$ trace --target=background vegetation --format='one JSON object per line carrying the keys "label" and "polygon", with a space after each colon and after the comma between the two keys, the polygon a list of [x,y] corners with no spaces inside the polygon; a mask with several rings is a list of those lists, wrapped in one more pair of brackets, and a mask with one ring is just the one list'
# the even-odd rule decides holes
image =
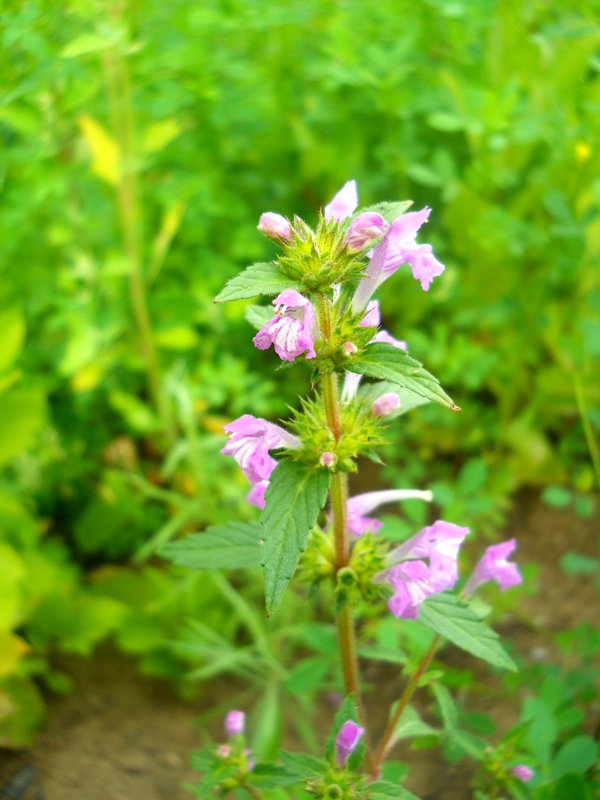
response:
{"label": "background vegetation", "polygon": [[[600,38],[597,3],[477,0],[283,1],[95,0],[6,0],[2,14],[0,65],[6,89],[0,102],[2,216],[0,223],[0,744],[26,743],[43,715],[39,683],[64,691],[69,678],[52,667],[56,650],[86,653],[109,634],[126,650],[140,655],[144,669],[182,679],[193,665],[198,679],[229,666],[243,622],[225,585],[179,572],[151,558],[159,546],[180,533],[253,513],[244,503],[245,480],[219,455],[223,422],[248,410],[276,419],[307,380],[301,369],[273,375],[272,362],[253,349],[242,303],[215,308],[211,298],[240,267],[274,252],[254,228],[263,209],[313,218],[317,209],[350,177],[357,178],[363,204],[396,197],[434,208],[426,236],[448,269],[427,294],[402,273],[385,285],[386,324],[442,381],[464,410],[454,416],[427,406],[400,428],[379,480],[398,485],[427,485],[435,490],[439,513],[490,534],[500,529],[515,490],[527,485],[542,486],[548,502],[592,514],[594,485],[600,480],[600,275],[598,255],[600,240]],[[212,629],[223,635],[223,661],[208,667],[201,654]],[[201,616],[204,625],[192,635],[188,620]],[[410,527],[423,520],[409,507]]]}

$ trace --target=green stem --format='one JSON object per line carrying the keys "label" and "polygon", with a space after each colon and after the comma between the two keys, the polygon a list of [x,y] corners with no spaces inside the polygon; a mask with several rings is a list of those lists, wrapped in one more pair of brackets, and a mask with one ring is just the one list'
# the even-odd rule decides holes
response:
{"label": "green stem", "polygon": [[[336,622],[345,692],[354,696],[360,722],[365,729],[366,758],[369,770],[372,771],[374,764],[367,731],[366,717],[360,684],[356,646],[356,635],[351,606],[346,603],[336,614]],[[350,557],[347,505],[348,497],[348,481],[346,473],[337,472],[333,475],[330,495],[333,523],[336,572],[348,565]],[[336,442],[342,437],[342,427],[337,373],[322,370],[320,375],[322,392],[328,426]],[[325,340],[330,341],[332,332],[331,311],[330,300],[323,296],[318,298],[316,303],[320,330]]]}
{"label": "green stem", "polygon": [[[149,392],[153,406],[172,437],[169,411],[160,387],[160,368],[158,355],[154,340],[143,271],[143,260],[140,230],[141,207],[138,184],[131,84],[126,56],[115,48],[107,52],[104,61],[104,66],[112,125],[118,145],[120,158],[120,169],[116,188],[120,227],[122,232],[123,244],[129,267],[129,286],[133,315],[138,332],[147,375]],[[124,14],[123,5],[107,3],[107,12],[119,20]]]}
{"label": "green stem", "polygon": [[399,699],[394,713],[390,718],[375,752],[374,761],[374,768],[372,772],[373,778],[377,778],[384,760],[393,738],[396,729],[404,711],[418,687],[419,682],[430,664],[434,656],[441,639],[441,635],[436,635],[433,639],[427,652],[407,684]]}

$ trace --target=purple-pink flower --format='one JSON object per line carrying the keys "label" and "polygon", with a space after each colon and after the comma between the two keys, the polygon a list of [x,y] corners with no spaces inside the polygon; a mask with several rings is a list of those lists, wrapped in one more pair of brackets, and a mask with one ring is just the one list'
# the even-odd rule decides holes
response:
{"label": "purple-pink flower", "polygon": [[258,230],[276,241],[283,240],[291,240],[291,229],[289,221],[281,215],[273,212],[266,212],[261,215],[259,222]]}
{"label": "purple-pink flower", "polygon": [[372,412],[375,417],[384,417],[388,416],[398,409],[401,404],[401,400],[398,394],[394,392],[386,392],[375,400],[372,405]]}
{"label": "purple-pink flower", "polygon": [[464,589],[465,594],[470,594],[480,585],[490,580],[494,580],[503,591],[522,582],[522,577],[516,564],[509,562],[508,558],[516,548],[516,542],[514,538],[507,541],[488,547],[476,566]]}
{"label": "purple-pink flower", "polygon": [[533,769],[528,766],[524,764],[520,764],[513,767],[511,771],[514,777],[523,782],[528,782],[534,777],[535,773]]}
{"label": "purple-pink flower", "polygon": [[306,353],[306,359],[315,358],[314,341],[315,313],[312,305],[309,300],[295,290],[289,289],[281,293],[273,302],[275,306],[275,316],[254,336],[253,343],[258,349],[263,350],[273,345],[278,356],[284,361],[292,361],[301,354]]}
{"label": "purple-pink flower", "polygon": [[265,508],[265,494],[269,484],[269,480],[263,480],[254,484],[246,496],[247,501],[261,510]]}
{"label": "purple-pink flower", "polygon": [[248,479],[253,484],[268,480],[277,463],[269,454],[270,450],[281,448],[295,448],[300,447],[300,441],[282,428],[263,419],[246,414],[223,427],[229,435],[229,440],[220,453],[233,456]]}
{"label": "purple-pink flower", "polygon": [[245,721],[245,716],[244,712],[237,710],[232,710],[226,715],[224,723],[225,730],[228,736],[240,735],[244,733]]}
{"label": "purple-pink flower", "polygon": [[458,569],[457,560],[460,547],[464,539],[469,534],[469,528],[459,526],[443,520],[438,520],[432,525],[427,527],[390,552],[387,560],[392,564],[409,559],[428,559],[432,583],[436,592],[453,587],[458,578]]}
{"label": "purple-pink flower", "polygon": [[345,184],[324,209],[324,216],[327,221],[342,221],[351,215],[355,210],[358,204],[356,181],[351,180],[345,183]]}
{"label": "purple-pink flower", "polygon": [[357,252],[371,244],[387,232],[390,226],[380,214],[369,212],[364,212],[356,217],[351,223],[346,236],[346,244],[349,250]]}
{"label": "purple-pink flower", "polygon": [[[364,315],[359,326],[379,326],[380,322],[380,315],[379,304],[377,300],[372,300],[367,303]],[[406,351],[408,349],[405,341],[395,339],[391,334],[384,330],[379,330],[370,341],[372,342],[381,342],[390,344],[395,347]]]}
{"label": "purple-pink flower", "polygon": [[429,596],[453,587],[458,577],[457,559],[459,548],[470,529],[441,520],[425,528],[388,554],[388,561],[392,566],[382,574],[380,579],[389,581],[395,592],[388,602],[388,606],[395,616],[409,618],[417,618],[420,605]]}
{"label": "purple-pink flower", "polygon": [[388,601],[388,606],[391,612],[397,617],[416,619],[422,602],[429,596],[437,591],[431,579],[431,573],[424,561],[408,561],[397,565],[388,571],[387,577],[394,590],[394,594]]}
{"label": "purple-pink flower", "polygon": [[351,753],[354,751],[363,735],[365,729],[353,721],[348,719],[342,726],[339,731],[335,741],[336,757],[336,761],[339,766],[344,766]]}
{"label": "purple-pink flower", "polygon": [[349,532],[356,536],[376,532],[383,525],[379,520],[366,516],[371,512],[383,504],[409,499],[421,499],[429,502],[433,499],[431,491],[412,490],[386,490],[366,493],[355,496],[349,499],[347,504]]}
{"label": "purple-pink flower", "polygon": [[377,288],[404,263],[408,263],[411,267],[414,278],[420,282],[423,289],[427,291],[433,279],[444,271],[445,267],[435,258],[430,244],[416,244],[416,233],[429,216],[431,209],[425,208],[419,211],[403,214],[395,220],[381,242],[370,252],[370,262],[367,268],[365,277],[360,281],[353,299],[353,308],[357,311],[364,307]]}

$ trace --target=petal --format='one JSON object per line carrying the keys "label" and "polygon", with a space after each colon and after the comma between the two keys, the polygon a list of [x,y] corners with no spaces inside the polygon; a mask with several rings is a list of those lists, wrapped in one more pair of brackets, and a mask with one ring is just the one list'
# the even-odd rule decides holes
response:
{"label": "petal", "polygon": [[334,197],[324,210],[324,214],[327,221],[334,220],[339,222],[345,219],[351,215],[357,207],[358,201],[356,184],[356,180],[350,180],[344,184],[342,188]]}
{"label": "petal", "polygon": [[430,491],[410,490],[384,490],[382,491],[370,492],[358,495],[349,499],[347,505],[349,514],[357,516],[363,516],[372,511],[381,505],[407,499],[421,499],[430,502],[433,496]]}

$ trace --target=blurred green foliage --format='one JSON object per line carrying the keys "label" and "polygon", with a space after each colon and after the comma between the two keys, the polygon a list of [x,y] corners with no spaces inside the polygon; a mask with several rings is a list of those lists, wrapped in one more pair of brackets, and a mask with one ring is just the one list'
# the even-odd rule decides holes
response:
{"label": "blurred green foliage", "polygon": [[402,271],[383,287],[384,324],[436,373],[464,410],[459,415],[427,407],[397,427],[384,475],[399,485],[431,485],[446,517],[489,530],[501,524],[511,492],[525,484],[550,484],[589,512],[591,491],[600,477],[600,375],[600,213],[600,40],[595,3],[441,0],[360,2],[356,0],[158,2],[154,0],[6,0],[2,9],[0,64],[6,89],[0,101],[2,215],[0,219],[0,632],[0,742],[25,742],[43,711],[33,675],[60,689],[62,680],[50,666],[56,648],[84,652],[109,633],[156,672],[184,674],[185,616],[197,616],[233,641],[240,629],[216,587],[146,563],[160,545],[179,533],[233,518],[248,518],[244,478],[220,455],[223,421],[249,411],[276,419],[308,384],[300,369],[273,376],[273,360],[254,350],[242,303],[216,308],[211,298],[241,266],[270,257],[274,249],[255,232],[257,217],[264,209],[311,218],[350,176],[358,180],[362,203],[409,198],[434,208],[427,236],[448,268],[427,295]]}

